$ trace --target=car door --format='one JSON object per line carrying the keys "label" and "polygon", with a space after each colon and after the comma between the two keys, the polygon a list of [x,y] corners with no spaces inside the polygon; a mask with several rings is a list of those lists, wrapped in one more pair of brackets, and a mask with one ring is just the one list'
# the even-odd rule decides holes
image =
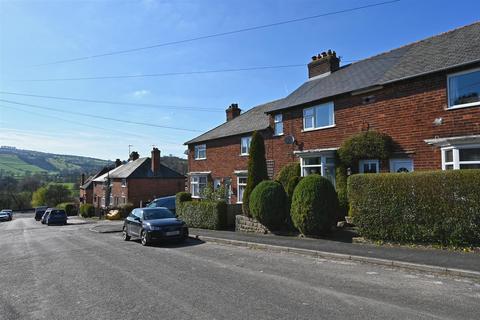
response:
{"label": "car door", "polygon": [[133,212],[133,218],[131,221],[130,229],[130,233],[135,236],[140,236],[141,229],[142,227],[142,219],[143,211],[140,209],[135,209]]}
{"label": "car door", "polygon": [[132,210],[128,215],[126,219],[125,220],[125,228],[128,234],[131,234],[132,231],[131,230],[132,222],[134,218],[134,210]]}

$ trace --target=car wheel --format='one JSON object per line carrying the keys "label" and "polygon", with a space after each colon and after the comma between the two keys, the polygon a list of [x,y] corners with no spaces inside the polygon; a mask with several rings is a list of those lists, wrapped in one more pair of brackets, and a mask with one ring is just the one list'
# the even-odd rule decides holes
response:
{"label": "car wheel", "polygon": [[128,234],[128,233],[126,229],[127,228],[123,228],[122,235],[123,240],[125,241],[129,241],[131,238]]}
{"label": "car wheel", "polygon": [[150,241],[148,233],[146,231],[142,231],[141,234],[141,244],[144,246],[148,246],[150,243]]}

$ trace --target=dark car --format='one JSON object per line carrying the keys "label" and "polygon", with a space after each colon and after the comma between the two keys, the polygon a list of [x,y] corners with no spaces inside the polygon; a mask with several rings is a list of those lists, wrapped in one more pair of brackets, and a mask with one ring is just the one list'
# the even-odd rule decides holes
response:
{"label": "dark car", "polygon": [[151,208],[162,207],[169,209],[172,213],[176,213],[175,208],[176,210],[175,200],[176,202],[176,196],[166,196],[168,197],[164,197],[158,198],[154,200],[147,205],[147,207]]}
{"label": "dark car", "polygon": [[0,221],[11,221],[13,218],[13,211],[8,209],[5,209],[0,211]]}
{"label": "dark car", "polygon": [[50,226],[51,225],[55,224],[60,225],[66,225],[67,223],[67,215],[65,211],[66,210],[55,209],[51,209],[48,214],[45,220],[45,223]]}
{"label": "dark car", "polygon": [[150,244],[155,241],[164,240],[177,240],[182,241],[188,238],[188,228],[185,222],[175,217],[175,216],[171,211],[166,208],[137,208],[132,211],[124,221],[123,232],[123,240],[128,241],[132,236],[141,239],[141,244],[145,246]]}
{"label": "dark car", "polygon": [[35,208],[35,217],[34,217],[36,221],[40,221],[42,219],[43,215],[48,208],[49,207],[43,206],[41,207],[39,207]]}

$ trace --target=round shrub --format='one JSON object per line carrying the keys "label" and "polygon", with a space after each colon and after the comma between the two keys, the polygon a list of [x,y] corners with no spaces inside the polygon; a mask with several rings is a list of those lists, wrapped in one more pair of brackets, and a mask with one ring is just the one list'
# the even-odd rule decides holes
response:
{"label": "round shrub", "polygon": [[80,209],[80,215],[85,218],[92,217],[95,215],[95,210],[93,205],[91,204],[81,204]]}
{"label": "round shrub", "polygon": [[287,185],[286,192],[288,199],[291,201],[295,189],[299,182],[301,181],[302,177],[298,176],[291,176],[289,180]]}
{"label": "round shrub", "polygon": [[329,180],[319,175],[314,174],[303,178],[296,187],[293,194],[291,210],[291,218],[294,225],[303,235],[319,235],[327,233],[330,231],[335,222],[339,205],[337,195],[333,186]]}
{"label": "round shrub", "polygon": [[287,201],[285,191],[280,183],[272,181],[263,181],[255,187],[251,194],[249,206],[252,216],[270,229],[275,230],[282,226],[285,222],[287,215]]}
{"label": "round shrub", "polygon": [[71,216],[76,215],[78,214],[77,205],[74,203],[61,203],[56,206],[57,208],[65,210],[67,216]]}
{"label": "round shrub", "polygon": [[300,164],[299,162],[295,162],[286,165],[279,171],[276,177],[276,181],[277,179],[283,186],[286,191],[288,188],[288,184],[291,178],[294,177],[300,177]]}
{"label": "round shrub", "polygon": [[192,199],[191,194],[187,192],[180,192],[176,194],[176,202],[179,203],[189,201],[193,200]]}

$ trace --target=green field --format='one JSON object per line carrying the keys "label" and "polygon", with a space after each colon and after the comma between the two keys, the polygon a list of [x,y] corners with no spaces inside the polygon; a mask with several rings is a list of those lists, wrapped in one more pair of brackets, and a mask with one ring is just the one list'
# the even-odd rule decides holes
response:
{"label": "green field", "polygon": [[33,173],[31,174],[37,173],[46,172],[46,170],[42,169],[37,166],[29,164],[19,158],[18,156],[10,154],[0,154],[0,171],[4,171],[10,174],[15,175],[24,175],[28,172]]}

